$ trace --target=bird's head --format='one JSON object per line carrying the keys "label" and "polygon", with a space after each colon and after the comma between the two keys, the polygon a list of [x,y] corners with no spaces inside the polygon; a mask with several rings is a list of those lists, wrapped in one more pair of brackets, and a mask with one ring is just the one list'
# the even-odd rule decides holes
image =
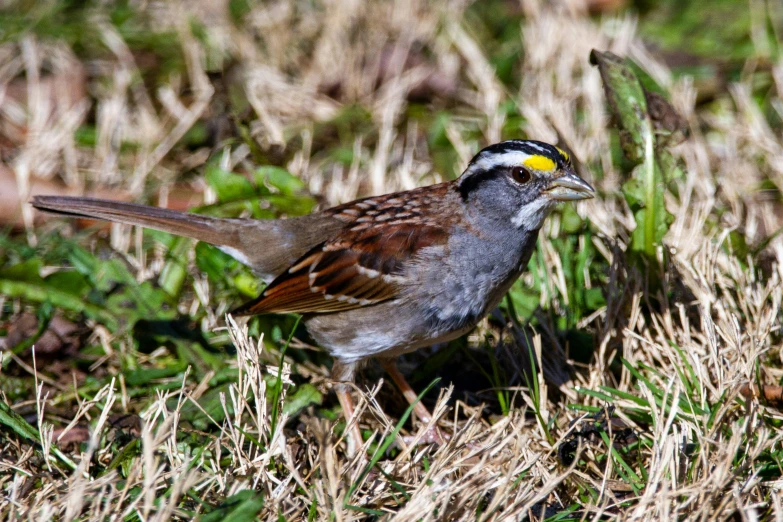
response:
{"label": "bird's head", "polygon": [[539,229],[549,212],[559,202],[580,200],[594,197],[594,189],[575,173],[568,154],[555,146],[540,141],[526,140],[509,140],[486,147],[475,156],[457,182],[460,193],[468,205],[481,206],[483,215],[491,208],[494,219],[508,219],[515,227],[533,230]]}

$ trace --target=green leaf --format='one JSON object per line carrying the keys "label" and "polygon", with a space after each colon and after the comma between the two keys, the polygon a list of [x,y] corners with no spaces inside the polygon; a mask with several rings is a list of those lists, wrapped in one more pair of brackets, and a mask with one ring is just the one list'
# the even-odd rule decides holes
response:
{"label": "green leaf", "polygon": [[0,279],[6,279],[21,282],[30,282],[39,283],[43,281],[40,275],[41,267],[42,267],[40,259],[34,258],[17,264],[2,270],[0,270]]}
{"label": "green leaf", "polygon": [[[306,185],[298,178],[283,168],[272,166],[264,166],[255,171],[254,178],[260,192],[264,192],[263,198],[270,203],[272,207],[279,211],[292,216],[309,214],[316,204],[316,200],[305,192]],[[278,193],[270,193],[263,190],[267,185],[277,189]]]}
{"label": "green leaf", "polygon": [[238,262],[232,257],[210,244],[199,242],[195,248],[195,262],[199,270],[205,274],[213,282],[225,282],[226,278],[226,272],[237,266]]}
{"label": "green leaf", "polygon": [[218,198],[221,202],[248,199],[256,196],[256,189],[248,179],[241,175],[225,171],[215,166],[209,166],[206,170],[206,180],[210,187],[216,191]]}
{"label": "green leaf", "polygon": [[609,450],[612,457],[618,465],[616,470],[626,483],[630,485],[636,495],[640,495],[640,490],[644,485],[644,483],[638,475],[628,464],[617,449],[614,446],[607,433],[602,430],[600,435],[604,443]]}
{"label": "green leaf", "polygon": [[150,384],[154,381],[171,377],[184,372],[186,368],[186,364],[177,364],[175,365],[169,365],[162,368],[146,368],[128,371],[124,373],[125,384],[130,387],[139,387]]}
{"label": "green leaf", "polygon": [[643,88],[630,66],[626,63],[624,59],[610,52],[600,52],[594,49],[590,55],[590,60],[593,65],[597,65],[600,72],[608,105],[613,118],[618,127],[621,145],[626,156],[633,162],[640,162],[645,158],[646,141],[648,136],[652,138],[652,125],[648,114],[646,100]]}
{"label": "green leaf", "polygon": [[[634,163],[640,163],[632,172],[632,177],[621,188],[635,216],[636,226],[632,234],[631,251],[642,256],[647,264],[657,265],[656,249],[661,243],[673,218],[665,209],[664,198],[666,188],[659,158],[665,155],[663,150],[667,144],[672,142],[672,134],[683,123],[662,95],[646,93],[632,67],[626,60],[609,52],[592,50],[590,57],[591,62],[599,68],[609,109],[616,125],[621,146],[626,157]],[[667,125],[672,128],[660,135],[660,143],[656,143],[654,123],[649,112],[648,102],[652,104],[656,117],[655,126]],[[658,145],[662,150],[656,155]]]}
{"label": "green leaf", "polygon": [[641,406],[645,407],[649,407],[649,403],[646,399],[639,397],[627,392],[624,392],[615,388],[604,386],[599,386],[602,390],[615,396],[621,399],[625,399],[633,402]]}
{"label": "green leaf", "polygon": [[100,260],[82,248],[74,246],[68,253],[68,259],[72,266],[80,273],[85,276],[90,283],[102,292],[107,292],[116,284],[135,284],[137,279],[129,272],[125,264],[118,259],[105,260]]}
{"label": "green leaf", "polygon": [[134,461],[141,453],[140,440],[136,439],[127,444],[115,457],[100,475],[104,475],[114,469],[121,467],[123,476],[127,477],[131,469],[131,466]]}
{"label": "green leaf", "polygon": [[246,296],[253,298],[257,297],[260,292],[260,280],[247,271],[243,271],[235,276],[233,282],[236,289]]}
{"label": "green leaf", "polygon": [[643,208],[645,200],[645,188],[642,181],[634,177],[624,182],[621,188],[624,198],[625,196],[626,201],[631,209],[636,209]]}
{"label": "green leaf", "polygon": [[170,298],[165,291],[152,285],[148,281],[137,285],[130,285],[123,287],[118,291],[106,297],[105,308],[118,317],[122,318],[124,323],[131,326],[141,319],[173,319],[177,314],[176,306],[170,302]]}
{"label": "green leaf", "polygon": [[244,522],[255,519],[256,515],[261,511],[264,505],[264,499],[262,494],[252,490],[243,490],[227,498],[211,512],[203,515],[198,518],[198,522]]}
{"label": "green leaf", "polygon": [[4,401],[0,401],[0,425],[9,428],[22,437],[30,442],[36,443],[40,442],[39,431],[13,410]]}
{"label": "green leaf", "polygon": [[158,279],[158,283],[169,296],[176,297],[180,294],[187,276],[188,251],[192,242],[190,239],[182,237],[175,237],[166,255],[166,261],[162,269]]}
{"label": "green leaf", "polygon": [[593,390],[581,387],[575,391],[579,392],[578,393],[596,398],[607,403],[613,403],[614,399],[612,396]]}
{"label": "green leaf", "polygon": [[288,395],[283,410],[283,412],[291,416],[295,415],[300,411],[310,405],[314,404],[321,405],[322,403],[323,397],[316,387],[309,383],[305,383],[297,387],[296,391],[292,395]]}
{"label": "green leaf", "polygon": [[606,305],[606,300],[603,294],[602,288],[591,288],[585,290],[585,305],[588,310],[596,310]]}
{"label": "green leaf", "polygon": [[564,233],[571,234],[576,234],[580,232],[584,226],[585,222],[576,211],[576,207],[573,205],[564,205],[561,210],[561,229]]}
{"label": "green leaf", "polygon": [[265,198],[273,207],[279,211],[292,216],[305,215],[311,212],[316,203],[315,199],[309,196],[304,196],[294,197],[278,194],[271,194],[265,197]]}
{"label": "green leaf", "polygon": [[[656,258],[656,247],[662,243],[670,225],[673,221],[673,216],[666,210],[664,197],[665,187],[662,174],[653,159],[652,165],[645,164],[637,166],[633,172],[634,179],[624,183],[622,190],[634,214],[637,225],[632,234],[631,247],[632,251],[646,254],[649,258]],[[650,168],[652,172],[645,172]],[[644,181],[639,180],[646,177]]]}
{"label": "green leaf", "polygon": [[48,302],[57,307],[62,309],[85,314],[100,321],[114,332],[118,327],[118,323],[114,316],[102,308],[87,302],[83,297],[74,295],[66,291],[62,291],[39,277],[35,281],[14,276],[19,275],[18,271],[13,271],[9,269],[0,274],[0,294],[16,298],[21,298],[33,302],[41,303]]}
{"label": "green leaf", "polygon": [[[29,442],[35,444],[39,444],[41,440],[39,431],[27,422],[4,401],[0,401],[0,426],[4,426],[10,429]],[[76,465],[56,447],[51,448],[52,453],[71,469],[76,469]]]}
{"label": "green leaf", "polygon": [[278,189],[282,194],[290,196],[295,195],[305,189],[305,183],[283,168],[274,166],[264,166],[257,169],[254,174],[255,179],[257,186],[262,186],[268,184]]}
{"label": "green leaf", "polygon": [[90,290],[90,286],[86,278],[80,273],[73,271],[54,272],[44,280],[49,285],[63,292],[78,296],[84,296]]}

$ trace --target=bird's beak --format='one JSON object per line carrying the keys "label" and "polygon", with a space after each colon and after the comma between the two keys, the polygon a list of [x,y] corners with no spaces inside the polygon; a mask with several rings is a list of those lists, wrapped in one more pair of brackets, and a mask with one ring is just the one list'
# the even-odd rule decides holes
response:
{"label": "bird's beak", "polygon": [[552,199],[559,201],[574,201],[593,198],[595,194],[593,187],[575,173],[567,169],[564,175],[554,179],[550,183],[543,191]]}

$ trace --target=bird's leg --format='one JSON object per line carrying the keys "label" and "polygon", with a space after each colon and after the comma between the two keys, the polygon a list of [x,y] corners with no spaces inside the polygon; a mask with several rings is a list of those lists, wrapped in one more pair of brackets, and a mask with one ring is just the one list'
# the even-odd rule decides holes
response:
{"label": "bird's leg", "polygon": [[347,382],[353,382],[356,368],[355,363],[342,363],[335,360],[331,373],[331,377],[334,382],[334,389],[342,409],[346,424],[346,428],[351,427],[350,431],[346,435],[348,457],[353,457],[357,452],[358,448],[362,446],[363,441],[357,418],[355,418],[355,410],[353,401],[350,392],[351,387]]}
{"label": "bird's leg", "polygon": [[[418,396],[408,383],[404,376],[399,370],[396,363],[396,359],[390,358],[381,360],[382,365],[408,402],[413,406],[413,412],[420,422],[428,425],[432,419],[432,415],[422,402],[417,400]],[[434,443],[441,444],[446,442],[449,437],[444,434],[438,429],[437,425],[433,425],[420,441],[424,443]]]}
{"label": "bird's leg", "polygon": [[404,376],[399,370],[396,363],[396,359],[382,359],[382,366],[402,393],[405,398],[410,404],[414,405],[413,410],[417,418],[423,423],[427,424],[431,420],[432,416],[428,410],[421,401],[417,401],[418,396],[408,383]]}

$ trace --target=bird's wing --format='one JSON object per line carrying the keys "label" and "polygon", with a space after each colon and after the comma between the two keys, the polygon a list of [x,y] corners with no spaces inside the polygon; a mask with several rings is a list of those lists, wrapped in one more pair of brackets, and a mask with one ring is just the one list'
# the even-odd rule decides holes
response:
{"label": "bird's wing", "polygon": [[264,313],[324,313],[341,311],[376,304],[395,297],[404,283],[406,266],[420,250],[428,246],[445,243],[447,239],[446,229],[408,219],[407,221],[375,222],[369,227],[360,223],[344,230],[332,239],[317,246],[304,255],[287,270],[270,283],[261,296],[233,311],[239,315],[252,315]]}

